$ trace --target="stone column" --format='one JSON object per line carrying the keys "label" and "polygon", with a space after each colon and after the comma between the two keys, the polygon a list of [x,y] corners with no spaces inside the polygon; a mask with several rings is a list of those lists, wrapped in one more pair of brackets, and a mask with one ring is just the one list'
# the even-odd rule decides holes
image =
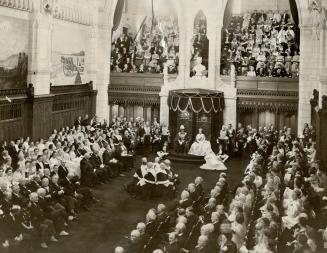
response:
{"label": "stone column", "polygon": [[207,17],[208,20],[212,20],[212,22],[208,22],[207,25],[207,30],[208,34],[207,34],[209,42],[209,50],[208,77],[208,87],[206,88],[214,90],[216,87],[216,81],[215,83],[216,77],[216,62],[219,61],[217,57],[216,42],[217,44],[217,37],[219,37],[216,30],[216,22],[214,21],[215,17],[214,15],[211,15]]}
{"label": "stone column", "polygon": [[34,7],[34,12],[32,15],[32,28],[31,51],[30,49],[31,54],[28,58],[28,83],[33,83],[34,87],[34,95],[44,95],[50,93],[50,67],[52,44],[52,36],[53,18],[50,13],[43,13],[41,6],[40,0],[35,0]]}
{"label": "stone column", "polygon": [[321,31],[320,38],[320,63],[321,67],[320,70],[320,74],[319,95],[320,97],[319,102],[319,106],[321,109],[322,105],[321,103],[322,101],[321,97],[324,95],[327,95],[327,31],[326,29],[322,29]]}
{"label": "stone column", "polygon": [[95,58],[96,62],[96,66],[97,72],[92,75],[96,78],[94,82],[98,91],[96,105],[97,110],[96,113],[100,120],[106,119],[107,121],[109,118],[109,110],[108,91],[108,87],[110,80],[110,53],[111,37],[111,33],[109,25],[99,25],[97,28],[97,49]]}
{"label": "stone column", "polygon": [[[89,43],[88,49],[86,53],[86,64],[85,62],[86,67],[88,80],[85,81],[93,81],[93,89],[96,90],[97,88],[97,82],[94,81],[97,80],[98,69],[97,68],[97,52],[98,32],[99,34],[98,27],[98,11],[94,11],[93,13],[92,20],[92,25],[90,29],[89,39]],[[94,2],[93,4],[91,4],[92,8],[97,8],[97,6]]]}
{"label": "stone column", "polygon": [[220,89],[224,92],[225,108],[223,114],[223,124],[227,125],[227,124],[231,123],[236,129],[237,125],[237,100],[236,89],[224,87],[224,88]]}
{"label": "stone column", "polygon": [[317,71],[319,68],[317,56],[318,53],[316,51],[318,47],[316,40],[313,40],[312,31],[312,26],[307,26],[301,25],[300,30],[301,34],[300,35],[301,40],[300,43],[300,66],[299,89],[299,94],[298,117],[298,134],[302,133],[304,124],[311,122],[311,110],[310,101],[312,94],[313,89],[318,87],[318,75]]}
{"label": "stone column", "polygon": [[162,124],[164,123],[168,125],[169,123],[169,114],[168,99],[168,95],[166,94],[160,94],[160,123]]}

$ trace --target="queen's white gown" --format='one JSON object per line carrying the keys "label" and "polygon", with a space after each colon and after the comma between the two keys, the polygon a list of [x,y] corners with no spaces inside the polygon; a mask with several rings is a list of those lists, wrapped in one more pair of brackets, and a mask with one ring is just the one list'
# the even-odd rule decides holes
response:
{"label": "queen's white gown", "polygon": [[206,162],[206,163],[201,166],[200,169],[208,170],[212,170],[223,171],[227,170],[227,168],[224,164],[216,155],[212,150],[211,152],[207,154],[204,158]]}
{"label": "queen's white gown", "polygon": [[211,152],[212,152],[211,146],[210,142],[206,140],[205,135],[200,133],[196,135],[195,141],[191,146],[190,150],[189,150],[188,154],[198,156],[204,156]]}

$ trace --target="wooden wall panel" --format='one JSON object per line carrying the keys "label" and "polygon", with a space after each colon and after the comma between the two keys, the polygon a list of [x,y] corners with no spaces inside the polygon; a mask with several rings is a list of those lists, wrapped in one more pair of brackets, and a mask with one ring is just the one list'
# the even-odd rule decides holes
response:
{"label": "wooden wall panel", "polygon": [[[21,137],[29,136],[34,139],[43,138],[48,138],[53,129],[59,129],[66,126],[72,126],[76,118],[83,115],[88,114],[92,117],[96,114],[96,98],[97,92],[92,89],[92,85],[88,84],[86,85],[74,85],[70,87],[62,87],[50,88],[53,94],[40,96],[17,94],[10,102],[5,99],[0,97],[0,140],[12,140]],[[7,90],[5,95],[10,94],[11,90]],[[0,92],[0,96],[4,93]]]}
{"label": "wooden wall panel", "polygon": [[27,135],[25,131],[24,123],[23,118],[17,118],[19,119],[8,120],[0,122],[0,140],[4,140],[8,141],[13,140],[20,137],[26,137]]}

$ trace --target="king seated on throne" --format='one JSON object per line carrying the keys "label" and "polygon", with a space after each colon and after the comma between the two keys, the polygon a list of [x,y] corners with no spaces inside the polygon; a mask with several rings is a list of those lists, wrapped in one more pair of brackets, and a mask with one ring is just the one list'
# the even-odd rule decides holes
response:
{"label": "king seated on throne", "polygon": [[175,140],[175,152],[178,153],[187,153],[187,152],[189,148],[189,142],[187,133],[185,132],[185,128],[182,124],[180,127],[180,131],[177,134]]}

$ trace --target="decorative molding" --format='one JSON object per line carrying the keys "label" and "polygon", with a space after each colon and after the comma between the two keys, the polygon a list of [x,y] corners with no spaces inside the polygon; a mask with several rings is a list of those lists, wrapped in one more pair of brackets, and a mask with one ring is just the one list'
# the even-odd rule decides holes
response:
{"label": "decorative molding", "polygon": [[5,7],[6,7],[23,11],[32,12],[33,10],[33,0],[0,0],[0,6]]}
{"label": "decorative molding", "polygon": [[84,84],[78,85],[66,85],[50,86],[50,93],[52,94],[69,93],[73,93],[80,92],[89,91],[93,90],[93,88],[92,84],[88,83]]}
{"label": "decorative molding", "polygon": [[[66,21],[80,24],[84,25],[91,26],[93,22],[92,12],[92,8],[90,2],[88,1],[76,1],[52,0],[51,12],[52,12],[54,18]],[[49,0],[44,0],[47,1],[51,1]]]}
{"label": "decorative molding", "polygon": [[18,89],[12,89],[0,90],[0,97],[5,96],[3,97],[8,96],[24,95],[27,93],[27,88],[22,88]]}
{"label": "decorative molding", "polygon": [[122,85],[109,85],[109,92],[124,92],[149,93],[157,93],[159,94],[161,90],[161,87],[159,86],[140,86]]}
{"label": "decorative molding", "polygon": [[272,100],[268,101],[245,99],[239,99],[237,105],[239,110],[259,110],[257,111],[267,110],[283,112],[297,112],[298,110],[298,106],[297,102],[285,101],[286,102],[280,101],[274,101]]}
{"label": "decorative molding", "polygon": [[159,95],[153,95],[155,94],[149,95],[148,93],[145,97],[144,94],[138,94],[118,93],[110,93],[108,94],[109,100],[109,104],[112,105],[114,104],[129,105],[152,106],[159,106],[160,104],[160,99]]}
{"label": "decorative molding", "polygon": [[237,95],[240,96],[260,96],[279,97],[291,97],[298,98],[299,94],[299,92],[297,91],[287,91],[269,90],[261,90],[243,89],[238,89],[237,91]]}
{"label": "decorative molding", "polygon": [[309,5],[309,10],[313,16],[313,25],[312,29],[313,33],[313,39],[321,40],[320,39],[320,32],[327,29],[327,10],[325,6],[322,6],[322,2],[317,0],[311,0],[310,4]]}

